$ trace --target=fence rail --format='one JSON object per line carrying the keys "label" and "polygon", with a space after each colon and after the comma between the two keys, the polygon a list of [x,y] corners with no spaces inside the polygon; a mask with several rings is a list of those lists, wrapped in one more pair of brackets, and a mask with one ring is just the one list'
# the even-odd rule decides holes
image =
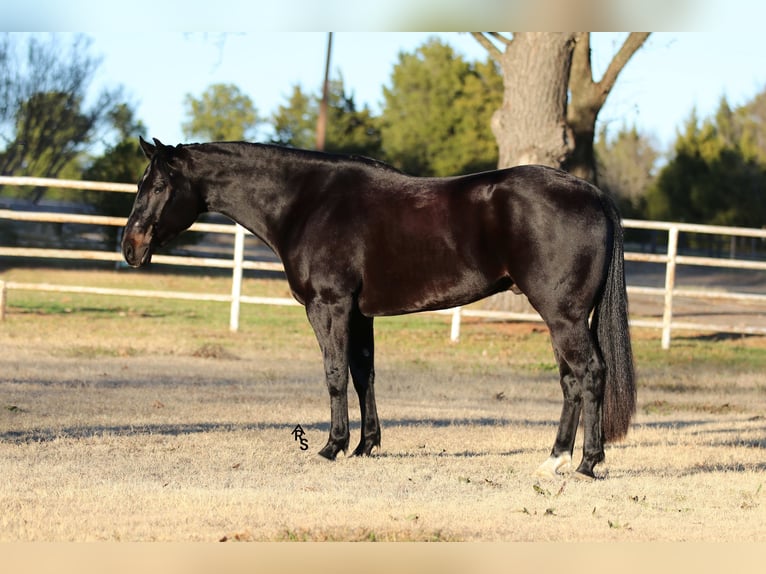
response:
{"label": "fence rail", "polygon": [[[628,286],[628,293],[663,297],[663,320],[630,319],[633,326],[662,329],[662,348],[669,349],[672,331],[680,329],[766,335],[766,327],[751,325],[730,325],[684,322],[673,320],[673,302],[675,297],[738,301],[766,304],[766,295],[734,292],[680,289],[675,286],[677,265],[684,265],[757,270],[766,270],[766,262],[729,258],[702,257],[677,254],[679,233],[711,234],[766,239],[766,230],[626,219],[622,222],[625,229],[640,229],[668,232],[667,251],[663,254],[625,252],[626,261],[651,262],[665,264],[664,288]],[[241,292],[243,270],[284,271],[280,263],[246,260],[244,256],[244,243],[246,232],[241,226],[233,224],[195,223],[189,231],[234,235],[234,248],[231,258],[217,258],[171,255],[154,255],[152,261],[157,264],[232,269],[232,289],[229,295],[55,285],[39,283],[0,282],[0,321],[5,316],[6,290],[30,290],[160,298],[218,301],[230,303],[230,330],[238,330],[240,304],[299,305],[294,299],[244,296]],[[0,209],[0,219],[28,222],[71,223],[105,226],[124,226],[126,218],[94,215],[30,212]],[[0,246],[0,257],[14,257],[111,261],[123,261],[120,252]],[[135,185],[38,178],[0,176],[0,185],[30,186],[113,192],[135,192]],[[518,313],[458,307],[436,313],[452,315],[450,339],[458,341],[462,316],[507,320],[542,321],[537,313]]]}

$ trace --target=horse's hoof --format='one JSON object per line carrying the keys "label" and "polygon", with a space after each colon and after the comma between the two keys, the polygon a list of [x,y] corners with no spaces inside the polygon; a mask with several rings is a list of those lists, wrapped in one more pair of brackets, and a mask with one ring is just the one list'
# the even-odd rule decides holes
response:
{"label": "horse's hoof", "polygon": [[571,471],[572,464],[571,466],[572,459],[570,453],[565,453],[556,457],[552,455],[542,464],[538,468],[535,472],[535,476],[541,478],[553,479],[558,477],[558,475]]}
{"label": "horse's hoof", "polygon": [[380,450],[380,443],[371,443],[360,442],[360,443],[353,452],[351,456],[359,457],[360,456],[371,456],[375,453]]}
{"label": "horse's hoof", "polygon": [[596,476],[593,471],[593,467],[598,463],[591,463],[583,458],[583,460],[574,473],[574,477],[580,480],[585,481],[591,481],[596,480]]}
{"label": "horse's hoof", "polygon": [[337,451],[329,445],[327,445],[318,452],[318,455],[323,458],[330,461],[334,461],[337,455]]}
{"label": "horse's hoof", "polygon": [[367,447],[364,443],[360,443],[353,452],[351,456],[358,457],[367,456],[371,455],[372,447]]}

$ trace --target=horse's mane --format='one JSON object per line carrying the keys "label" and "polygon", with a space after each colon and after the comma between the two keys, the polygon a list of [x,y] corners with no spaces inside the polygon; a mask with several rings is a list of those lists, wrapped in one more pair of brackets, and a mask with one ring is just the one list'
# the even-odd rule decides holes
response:
{"label": "horse's mane", "polygon": [[256,152],[260,154],[273,154],[283,156],[293,156],[296,160],[311,161],[317,161],[323,163],[327,163],[364,165],[370,168],[389,171],[393,173],[403,174],[403,172],[385,162],[362,155],[348,154],[310,150],[277,144],[241,141],[224,141],[220,142],[180,144],[174,149],[182,148],[197,149],[202,151],[209,150],[214,150],[220,153],[227,154],[231,153],[246,154]]}

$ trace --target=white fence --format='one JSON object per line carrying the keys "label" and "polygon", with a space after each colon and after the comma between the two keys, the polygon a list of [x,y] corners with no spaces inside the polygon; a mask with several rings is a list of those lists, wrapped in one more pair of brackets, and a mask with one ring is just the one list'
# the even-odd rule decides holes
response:
{"label": "white fence", "polygon": [[[680,232],[766,239],[766,230],[634,220],[623,220],[625,229],[646,229],[668,232],[667,250],[666,254],[625,253],[625,260],[665,264],[665,282],[663,288],[628,286],[628,294],[640,294],[662,297],[664,301],[662,320],[630,319],[633,326],[662,329],[662,348],[669,349],[672,331],[680,329],[766,335],[766,326],[680,322],[673,319],[673,297],[745,301],[766,304],[766,295],[731,292],[679,289],[675,287],[677,265],[687,265],[760,270],[766,270],[766,262],[744,260],[678,255],[678,238]],[[157,264],[232,269],[232,286],[230,295],[55,285],[44,283],[23,283],[0,280],[0,321],[4,317],[7,290],[34,290],[144,297],[230,302],[230,330],[238,331],[240,304],[299,305],[293,299],[244,296],[241,292],[243,270],[283,271],[280,263],[244,260],[245,229],[238,225],[195,223],[189,231],[235,235],[232,259],[165,255],[154,255],[152,261]],[[121,261],[123,256],[117,252],[0,246],[0,257],[52,258],[57,259]],[[0,209],[0,219],[31,222],[74,223],[123,227],[126,218],[89,215],[26,212]],[[135,193],[136,185],[0,176],[0,185],[35,186],[116,192]],[[542,321],[537,313],[516,313],[468,308],[457,308],[436,313],[452,315],[450,339],[458,341],[462,316],[507,320]]]}

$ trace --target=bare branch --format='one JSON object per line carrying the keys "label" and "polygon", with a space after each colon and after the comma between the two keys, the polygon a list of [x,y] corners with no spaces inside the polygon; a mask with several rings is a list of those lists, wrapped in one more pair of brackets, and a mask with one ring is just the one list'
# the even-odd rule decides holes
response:
{"label": "bare branch", "polygon": [[605,101],[608,94],[611,90],[615,83],[619,74],[636,51],[644,44],[650,33],[632,32],[628,36],[615,56],[614,56],[602,78],[598,83],[602,96],[602,102]]}
{"label": "bare branch", "polygon": [[489,35],[500,43],[506,46],[510,45],[512,41],[512,39],[511,38],[507,38],[498,32],[490,32]]}
{"label": "bare branch", "polygon": [[[502,57],[502,53],[498,47],[482,32],[471,32],[471,34],[489,53],[492,58],[499,62]],[[507,41],[510,43],[510,40]]]}

